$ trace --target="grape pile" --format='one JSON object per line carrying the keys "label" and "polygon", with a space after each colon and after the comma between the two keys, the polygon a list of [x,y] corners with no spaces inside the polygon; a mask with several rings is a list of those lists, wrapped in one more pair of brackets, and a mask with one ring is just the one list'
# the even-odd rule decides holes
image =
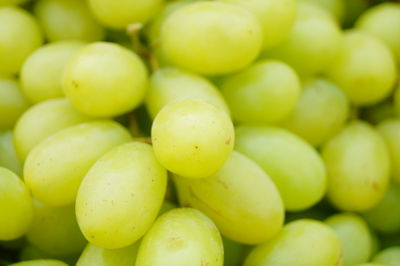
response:
{"label": "grape pile", "polygon": [[400,266],[400,1],[393,0],[0,0],[0,266],[327,266]]}

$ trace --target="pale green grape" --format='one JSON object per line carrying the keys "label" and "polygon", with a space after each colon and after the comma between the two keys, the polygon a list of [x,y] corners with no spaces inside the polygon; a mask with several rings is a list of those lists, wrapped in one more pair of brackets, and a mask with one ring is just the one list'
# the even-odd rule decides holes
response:
{"label": "pale green grape", "polygon": [[391,161],[391,165],[392,169],[391,176],[394,181],[400,184],[400,140],[399,136],[400,132],[400,118],[394,118],[385,120],[379,124],[377,128],[379,133],[380,133],[387,145]]}
{"label": "pale green grape", "polygon": [[199,179],[190,179],[179,177],[175,177],[179,199],[182,206],[189,206],[197,209],[201,211],[214,221],[221,233],[225,236],[235,241],[247,244],[258,244],[266,242],[276,235],[280,230],[283,224],[284,216],[284,207],[278,191],[268,175],[255,163],[245,156],[237,152],[233,152],[230,157],[221,169],[216,173],[210,177]]}
{"label": "pale green grape", "polygon": [[373,262],[387,264],[391,266],[400,266],[400,246],[393,246],[395,247],[390,247],[381,251],[373,258]]}
{"label": "pale green grape", "polygon": [[297,211],[309,208],[320,200],[324,196],[326,189],[326,176],[324,164],[317,152],[307,143],[293,134],[283,129],[274,127],[260,126],[241,126],[236,129],[236,143],[235,149],[246,155],[260,165],[266,173],[270,176],[277,187],[282,197],[284,204],[286,210]]}
{"label": "pale green grape", "polygon": [[341,132],[329,141],[322,149],[322,154],[328,173],[328,196],[333,205],[342,210],[349,211],[363,211],[374,207],[383,197],[386,190],[389,179],[389,167],[390,169],[389,155],[382,137],[369,124],[359,121],[353,121],[346,126]]}
{"label": "pale green grape", "polygon": [[289,115],[295,108],[301,92],[300,82],[295,71],[283,62],[269,60],[259,62],[242,71],[227,78],[223,81],[221,87],[223,93],[232,113],[233,118],[239,122],[257,122],[264,123],[281,121]]}
{"label": "pale green grape", "polygon": [[12,171],[18,175],[22,175],[22,166],[21,162],[18,157],[13,143],[13,132],[9,131],[5,131],[7,132],[0,133],[0,167],[4,167]]}
{"label": "pale green grape", "polygon": [[340,51],[332,64],[328,72],[328,77],[344,91],[352,103],[359,105],[368,105],[376,103],[387,97],[390,93],[394,85],[396,78],[396,68],[394,59],[390,51],[382,42],[367,34],[359,31],[351,31],[346,33]]}
{"label": "pale green grape", "polygon": [[21,72],[21,85],[23,94],[28,98],[30,102],[35,103],[49,99],[63,96],[62,85],[61,87],[62,76],[65,66],[68,61],[78,50],[84,46],[84,43],[80,41],[59,41],[61,42],[52,43],[44,46],[32,53],[26,60],[23,65]]}
{"label": "pale green grape", "polygon": [[[344,2],[348,0],[304,0],[319,6],[325,9],[331,13],[337,20],[339,22],[341,21],[345,12],[345,4]],[[351,0],[349,1],[353,1],[355,0]]]}
{"label": "pale green grape", "polygon": [[304,219],[295,221],[287,224],[279,234],[272,240],[262,245],[258,246],[250,253],[245,262],[244,266],[292,266],[297,265],[312,266],[334,266],[339,265],[341,254],[341,249],[340,242],[334,231],[326,225],[318,221]]}
{"label": "pale green grape", "polygon": [[153,73],[150,80],[150,86],[146,98],[146,107],[153,119],[164,106],[171,102],[186,99],[201,100],[206,101],[220,108],[229,114],[230,112],[221,94],[215,86],[206,79],[200,76],[186,72],[173,68],[164,68]]}
{"label": "pale green grape", "polygon": [[18,155],[23,161],[25,159],[33,148],[45,139],[59,131],[65,128],[90,120],[90,118],[76,111],[72,105],[68,100],[60,98],[61,99],[52,99],[45,101],[33,106],[22,115],[15,126],[14,131],[14,144]]}
{"label": "pale green grape", "polygon": [[240,8],[233,5],[216,2],[200,2],[190,4],[180,8],[171,14],[165,21],[162,27],[161,34],[161,42],[162,50],[168,60],[179,67],[203,74],[212,75],[224,74],[236,71],[250,64],[257,56],[261,48],[263,39],[261,26],[256,17],[246,10]]}
{"label": "pale green grape", "polygon": [[131,24],[140,23],[144,23],[148,21],[151,17],[157,13],[162,6],[163,0],[121,0],[117,1],[113,0],[88,0],[92,12],[100,22],[106,26],[113,28],[119,29],[123,29]]}
{"label": "pale green grape", "polygon": [[106,117],[115,116],[126,112],[138,106],[144,98],[148,82],[147,71],[143,63],[137,55],[131,51],[119,45],[110,43],[101,42],[88,45],[79,51],[68,63],[65,70],[63,80],[63,88],[66,95],[78,110],[87,115],[98,117]]}
{"label": "pale green grape", "polygon": [[79,0],[39,0],[35,5],[34,11],[37,18],[43,29],[47,39],[51,42],[53,41],[66,40],[76,40],[89,41],[89,42],[101,40],[104,34],[104,31],[100,25],[95,21],[86,4],[85,1]]}
{"label": "pale green grape", "polygon": [[74,202],[80,184],[89,169],[97,160],[102,155],[115,146],[128,142],[131,138],[127,130],[115,122],[104,120],[79,124],[60,131],[38,144],[29,154],[25,162],[24,169],[24,178],[34,197],[46,204],[54,206],[63,206],[71,204]]}
{"label": "pale green grape", "polygon": [[0,221],[0,240],[10,240],[18,238],[25,234],[28,230],[31,224],[33,215],[33,208],[31,196],[25,184],[12,172],[6,168],[0,167],[0,208],[1,212]]}
{"label": "pale green grape", "polygon": [[221,0],[219,1],[238,5],[242,8],[246,9],[255,14],[258,18],[262,27],[264,38],[263,45],[264,49],[269,49],[278,45],[288,38],[296,17],[296,0]]}
{"label": "pale green grape", "polygon": [[34,17],[24,10],[18,7],[12,6],[8,6],[4,7],[0,7],[0,56],[1,60],[0,69],[0,74],[7,75],[18,73],[24,61],[29,55],[33,51],[41,45],[43,41],[40,29]]}
{"label": "pale green grape", "polygon": [[372,240],[368,226],[362,218],[354,214],[348,213],[340,213],[329,217],[325,222],[334,229],[340,240],[342,248],[343,264],[345,266],[351,266],[355,264],[367,262],[372,254]]}
{"label": "pale green grape", "polygon": [[300,136],[314,146],[319,146],[328,140],[340,131],[349,115],[349,104],[347,98],[341,90],[333,84],[323,79],[315,78],[305,82],[300,98],[294,111],[282,124],[286,128]]}
{"label": "pale green grape", "polygon": [[192,265],[223,266],[223,247],[221,237],[217,229],[210,219],[197,210],[186,208],[179,208],[170,211],[162,215],[153,225],[143,239],[139,248],[137,257],[136,266],[185,266]]}
{"label": "pale green grape", "polygon": [[292,30],[287,40],[277,47],[264,53],[264,58],[275,58],[287,62],[301,75],[309,75],[322,72],[328,68],[334,59],[340,47],[341,39],[341,33],[337,24],[327,11],[310,3],[302,1],[298,3],[297,17]]}
{"label": "pale green grape", "polygon": [[163,202],[167,181],[167,172],[158,162],[150,145],[144,143],[132,142],[115,148],[108,152],[96,162],[86,175],[78,191],[76,202],[76,212],[79,226],[88,241],[99,247],[111,249],[121,248],[130,245],[142,237],[155,220]]}
{"label": "pale green grape", "polygon": [[215,173],[225,162],[233,149],[234,141],[234,129],[231,121],[227,114],[221,109],[213,105],[203,101],[197,101],[186,99],[181,101],[173,102],[165,106],[157,115],[153,123],[151,132],[154,151],[157,158],[166,169],[181,176],[195,178],[200,178],[209,176]]}
{"label": "pale green grape", "polygon": [[367,11],[361,16],[357,22],[356,26],[357,28],[370,34],[383,41],[391,50],[395,56],[399,64],[400,62],[400,3],[383,3],[372,8]]}
{"label": "pale green grape", "polygon": [[63,262],[58,260],[46,259],[44,260],[34,260],[24,261],[16,263],[11,264],[8,266],[68,266],[67,264]]}
{"label": "pale green grape", "polygon": [[239,266],[243,265],[244,260],[248,249],[248,247],[242,244],[233,241],[223,237],[222,240],[223,240],[224,254],[224,266]]}

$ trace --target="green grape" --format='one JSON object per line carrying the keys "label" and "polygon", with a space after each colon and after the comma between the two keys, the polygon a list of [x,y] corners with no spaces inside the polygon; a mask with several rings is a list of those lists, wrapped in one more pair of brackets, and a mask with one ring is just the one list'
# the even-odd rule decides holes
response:
{"label": "green grape", "polygon": [[143,239],[139,248],[137,257],[136,266],[163,266],[167,265],[182,266],[194,265],[223,266],[223,247],[221,237],[217,229],[210,219],[197,210],[186,208],[179,208],[170,211],[162,215],[153,225]]}
{"label": "green grape", "polygon": [[298,4],[297,17],[292,30],[287,40],[277,47],[264,53],[263,58],[272,58],[284,61],[291,65],[300,75],[310,75],[322,72],[328,68],[336,56],[339,50],[341,41],[341,33],[338,25],[326,10],[308,2],[300,1]]}
{"label": "green grape", "polygon": [[284,216],[284,211],[283,204],[278,191],[268,175],[255,163],[243,155],[237,152],[233,152],[230,157],[221,169],[216,173],[210,177],[199,179],[188,179],[180,177],[175,177],[179,199],[182,206],[189,206],[199,210],[211,218],[223,235],[237,242],[248,244],[258,244],[266,242],[276,235],[280,230],[283,224]]}
{"label": "green grape", "polygon": [[144,143],[132,142],[115,148],[108,152],[96,162],[86,175],[79,188],[76,201],[76,212],[79,226],[88,241],[99,247],[111,249],[126,247],[141,238],[155,220],[163,202],[167,181],[167,174],[165,170],[158,162],[150,145]]}
{"label": "green grape", "polygon": [[158,214],[158,216],[159,216],[173,209],[177,208],[177,205],[169,201],[165,200],[162,205]]}
{"label": "green grape", "polygon": [[145,23],[157,13],[162,6],[164,0],[121,0],[117,1],[111,0],[88,0],[91,10],[95,16],[100,22],[106,26],[117,29],[123,29],[131,24],[140,23]]}
{"label": "green grape", "polygon": [[394,118],[385,120],[379,124],[377,128],[379,132],[383,138],[387,146],[389,152],[391,163],[392,170],[391,175],[392,179],[400,185],[400,141],[399,137],[400,131],[400,118]]}
{"label": "green grape", "polygon": [[333,230],[326,225],[317,221],[304,219],[295,221],[287,224],[279,234],[272,240],[255,248],[249,255],[245,262],[244,266],[292,266],[297,265],[312,266],[333,266],[340,265],[341,251],[340,241]]}
{"label": "green grape", "polygon": [[326,176],[324,164],[316,151],[307,143],[293,134],[283,129],[265,126],[251,126],[241,126],[236,129],[236,144],[235,149],[252,159],[261,166],[266,173],[270,176],[280,192],[286,210],[293,211],[298,211],[306,209],[317,203],[324,196],[326,189]]}
{"label": "green grape", "polygon": [[27,232],[32,221],[33,211],[32,199],[28,190],[24,183],[12,172],[6,168],[0,167],[0,209],[2,214],[0,217],[0,240],[10,240],[19,238]]}
{"label": "green grape", "polygon": [[263,38],[260,24],[256,18],[250,12],[233,5],[216,2],[200,2],[190,4],[180,8],[171,14],[165,21],[162,27],[160,39],[163,53],[170,62],[182,68],[203,74],[214,75],[225,74],[236,71],[248,65],[257,57],[262,45]]}
{"label": "green grape", "polygon": [[295,20],[296,14],[296,0],[221,0],[219,1],[238,5],[242,8],[246,9],[253,13],[257,16],[261,24],[264,37],[263,47],[265,50],[276,46],[283,42],[289,35]]}
{"label": "green grape", "polygon": [[0,0],[0,6],[14,5],[23,4],[31,0]]}
{"label": "green grape", "polygon": [[119,45],[110,43],[101,42],[88,45],[82,49],[70,60],[65,69],[63,80],[63,88],[66,95],[78,110],[87,115],[98,117],[106,117],[115,116],[126,112],[138,106],[144,98],[148,82],[147,71],[143,63],[137,55],[131,51]]}
{"label": "green grape", "polygon": [[82,253],[76,265],[77,266],[130,266],[135,265],[138,250],[140,242],[136,242],[136,243],[127,247],[122,248],[118,249],[104,249],[91,244],[88,244]]}
{"label": "green grape", "polygon": [[100,25],[93,18],[85,1],[77,0],[39,0],[35,5],[34,12],[45,33],[46,37],[50,42],[62,40],[79,40],[91,42],[103,39],[104,31]]}
{"label": "green grape", "polygon": [[13,132],[9,131],[5,131],[7,132],[0,133],[0,167],[4,167],[10,170],[20,176],[22,173],[22,166],[21,162],[18,157],[14,147],[12,139],[13,139]]}
{"label": "green grape", "polygon": [[345,34],[342,46],[339,53],[336,57],[329,70],[328,75],[332,80],[336,84],[344,91],[352,103],[359,105],[370,105],[378,102],[384,99],[390,94],[396,78],[396,68],[394,59],[390,51],[382,42],[367,34],[357,31],[350,31]]}
{"label": "green grape", "polygon": [[[319,6],[325,9],[331,13],[337,20],[339,23],[343,18],[343,16],[345,12],[345,3],[343,3],[347,0],[304,0]],[[355,1],[353,0],[352,0],[350,1]]]}
{"label": "green grape", "polygon": [[233,118],[239,122],[256,122],[264,123],[281,121],[289,115],[294,110],[300,95],[301,90],[299,78],[294,70],[284,63],[277,61],[268,60],[259,62],[242,71],[227,78],[223,81],[221,87],[223,93],[232,113]]}
{"label": "green grape", "polygon": [[363,216],[369,225],[374,229],[381,232],[386,233],[392,233],[400,231],[400,210],[398,207],[400,204],[400,186],[396,184],[393,184],[389,186],[383,199],[373,208],[367,211],[362,213]]}
{"label": "green grape", "polygon": [[173,68],[164,68],[153,73],[150,80],[150,86],[146,98],[146,107],[153,119],[164,106],[171,102],[186,99],[201,100],[206,101],[222,109],[228,114],[230,113],[224,99],[218,89],[210,82],[206,79],[200,76],[186,72]]}
{"label": "green grape", "polygon": [[359,121],[353,121],[346,126],[341,132],[329,141],[322,149],[322,156],[325,162],[328,174],[328,197],[333,205],[342,210],[349,211],[363,211],[376,206],[383,197],[387,187],[389,179],[389,167],[390,169],[389,155],[382,137],[370,126],[367,123]]}
{"label": "green grape", "polygon": [[24,169],[24,179],[35,198],[48,205],[55,206],[65,206],[71,204],[75,201],[76,195],[80,184],[89,169],[97,160],[102,155],[115,146],[128,142],[131,138],[127,130],[115,122],[104,120],[79,124],[60,131],[38,144],[29,154],[25,162]]}
{"label": "green grape", "polygon": [[0,74],[5,75],[15,74],[19,72],[24,61],[29,55],[33,51],[41,45],[43,41],[41,32],[39,26],[36,21],[35,18],[26,11],[18,7],[12,6],[7,6],[5,7],[0,7],[0,56],[1,60],[0,69]]}
{"label": "green grape", "polygon": [[25,159],[33,148],[45,139],[59,131],[65,128],[90,120],[90,118],[76,111],[72,105],[68,100],[60,98],[61,99],[52,99],[45,101],[33,106],[22,115],[18,121],[14,129],[14,144],[18,155],[23,161]]}
{"label": "green grape", "polygon": [[387,264],[391,266],[400,266],[400,246],[393,246],[395,247],[390,247],[381,251],[373,258],[373,262]]}
{"label": "green grape", "polygon": [[366,32],[383,41],[391,50],[396,58],[398,63],[400,63],[400,3],[383,3],[372,8],[367,11],[361,16],[357,22],[356,27],[361,30]]}
{"label": "green grape", "polygon": [[21,78],[22,92],[30,102],[35,103],[53,98],[62,97],[63,93],[61,85],[62,76],[65,66],[68,61],[78,50],[84,46],[84,43],[80,41],[61,41],[46,45],[32,53],[26,60],[23,65],[21,72]]}
{"label": "green grape", "polygon": [[8,128],[12,128],[17,120],[21,115],[28,107],[28,103],[27,101],[21,92],[18,82],[16,80],[5,78],[0,78],[0,129]]}
{"label": "green grape", "polygon": [[224,266],[242,266],[247,253],[247,246],[244,245],[233,241],[226,238],[222,238],[223,242],[224,250]]}
{"label": "green grape", "polygon": [[234,129],[231,121],[227,114],[221,109],[206,102],[187,99],[181,101],[173,102],[165,106],[157,115],[153,123],[151,132],[154,151],[157,158],[166,169],[174,173],[185,177],[198,178],[206,177],[215,173],[225,162],[233,149],[234,141]]}
{"label": "green grape", "polygon": [[75,215],[75,210],[74,206],[58,207],[47,206],[36,200],[34,202],[34,217],[33,222],[26,236],[27,236],[28,242],[37,247],[41,250],[51,255],[55,255],[64,256],[76,254],[81,252],[87,243],[78,226]]}
{"label": "green grape", "polygon": [[331,216],[325,220],[326,224],[333,228],[340,240],[342,248],[343,262],[343,266],[351,266],[355,264],[367,262],[372,254],[372,240],[368,226],[362,218],[354,214],[348,213],[340,213]]}
{"label": "green grape", "polygon": [[333,84],[323,79],[315,78],[307,81],[304,85],[302,93],[294,111],[282,124],[286,128],[298,135],[310,143],[311,145],[318,146],[324,143],[338,133],[342,128],[349,115],[349,104],[347,98],[341,90]]}
{"label": "green grape", "polygon": [[67,264],[63,262],[58,260],[47,259],[45,260],[34,260],[24,261],[16,263],[11,264],[8,266],[68,266]]}

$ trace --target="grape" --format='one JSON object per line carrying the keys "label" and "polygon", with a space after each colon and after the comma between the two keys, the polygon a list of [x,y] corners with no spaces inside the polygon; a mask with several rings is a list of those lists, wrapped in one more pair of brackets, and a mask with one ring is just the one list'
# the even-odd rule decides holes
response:
{"label": "grape", "polygon": [[[339,22],[342,20],[345,10],[345,0],[305,0],[307,1],[314,4],[319,6],[325,9],[331,13]],[[353,1],[355,0],[350,0]]]}
{"label": "grape", "polygon": [[280,230],[283,224],[284,216],[284,211],[283,204],[278,191],[272,181],[259,166],[245,156],[237,152],[233,152],[230,157],[221,169],[215,174],[207,178],[199,179],[187,179],[180,177],[175,177],[179,198],[182,206],[190,206],[201,211],[213,220],[223,235],[235,241],[247,244],[258,244],[266,242],[276,235]]}
{"label": "grape", "polygon": [[260,21],[264,37],[263,47],[265,50],[276,46],[283,42],[289,35],[295,20],[296,12],[296,0],[220,0],[223,2],[235,4],[243,8],[248,10],[256,15]]}
{"label": "grape", "polygon": [[121,126],[115,122],[104,120],[79,124],[60,131],[45,140],[36,146],[29,154],[25,162],[24,169],[24,178],[27,185],[31,190],[35,198],[48,205],[55,206],[65,206],[71,204],[75,201],[76,194],[80,184],[86,173],[99,157],[113,147],[129,141],[130,139],[129,133]]}
{"label": "grape", "polygon": [[330,266],[340,265],[341,253],[341,248],[339,240],[332,229],[322,223],[317,221],[304,219],[295,221],[288,224],[282,230],[273,240],[257,247],[250,253],[245,262],[244,266],[261,266],[292,265],[307,265]]}
{"label": "grape", "polygon": [[31,54],[24,63],[21,72],[21,81],[23,94],[28,98],[30,102],[35,103],[53,98],[62,97],[63,93],[61,85],[62,75],[65,66],[68,61],[78,50],[84,46],[84,43],[79,41],[62,41],[49,44],[42,47]]}
{"label": "grape", "polygon": [[389,152],[391,163],[391,176],[394,181],[400,184],[400,141],[399,137],[400,131],[400,118],[389,119],[385,120],[379,124],[377,128],[379,132],[383,138],[387,146]]}
{"label": "grape", "polygon": [[164,107],[158,114],[155,119],[152,126],[152,141],[155,154],[160,163],[168,170],[181,176],[195,178],[200,178],[209,176],[215,173],[225,162],[228,158],[233,148],[234,142],[234,129],[229,117],[225,112],[211,104],[203,101],[196,101],[187,99],[181,101],[173,102]]}
{"label": "grape", "polygon": [[115,148],[108,152],[97,161],[86,175],[78,191],[76,202],[76,212],[79,226],[88,241],[99,247],[113,249],[125,247],[135,242],[144,235],[156,218],[161,206],[165,194],[167,179],[167,173],[157,161],[150,145],[143,143],[129,143]]}
{"label": "grape", "polygon": [[282,197],[286,211],[298,211],[306,209],[318,202],[324,196],[326,189],[326,178],[325,169],[322,161],[317,152],[307,143],[298,137],[283,129],[265,126],[241,126],[236,129],[236,144],[235,149],[252,159],[261,166],[266,173],[270,176],[277,187]]}
{"label": "grape", "polygon": [[11,266],[68,266],[67,264],[61,261],[55,260],[45,259],[47,260],[33,260],[20,262],[8,265]]}
{"label": "grape", "polygon": [[34,11],[45,33],[46,37],[50,42],[64,40],[97,41],[103,39],[104,32],[100,25],[95,21],[87,6],[84,1],[78,0],[39,0],[35,5]]}
{"label": "grape", "polygon": [[182,208],[172,210],[162,215],[153,225],[142,241],[137,256],[136,266],[143,266],[147,265],[158,266],[170,265],[179,266],[197,265],[218,266],[223,266],[223,249],[221,237],[217,229],[210,219],[197,210],[186,208]]}
{"label": "grape", "polygon": [[299,80],[294,70],[284,63],[270,60],[272,61],[261,61],[238,73],[225,79],[221,84],[222,91],[231,110],[233,118],[239,122],[258,122],[263,123],[280,121],[288,116],[294,109],[299,98],[301,89]]}
{"label": "grape", "polygon": [[381,251],[373,258],[373,262],[387,264],[391,266],[400,266],[400,246],[395,246],[397,247],[392,247],[385,249]]}
{"label": "grape", "polygon": [[15,74],[19,72],[22,65],[27,56],[41,45],[43,41],[40,29],[34,17],[32,16],[26,11],[18,7],[12,6],[7,6],[5,7],[0,7],[0,56],[1,60],[0,69],[0,74],[5,75]]}
{"label": "grape", "polygon": [[349,115],[349,104],[347,98],[341,90],[333,84],[323,79],[315,78],[307,81],[304,85],[303,90],[294,112],[285,120],[281,123],[284,127],[295,133],[310,143],[311,145],[318,146],[324,143],[335,135],[340,131]]}
{"label": "grape", "polygon": [[329,141],[322,149],[322,154],[328,173],[328,196],[330,200],[337,208],[347,211],[363,211],[374,207],[383,197],[386,190],[389,179],[389,155],[383,140],[375,130],[365,122],[357,121],[353,121],[346,126],[340,133]]}
{"label": "grape", "polygon": [[343,265],[345,266],[349,265],[350,266],[360,263],[367,262],[371,256],[372,250],[372,241],[370,233],[367,224],[358,216],[354,214],[348,213],[341,213],[330,216],[325,222],[332,227],[338,236],[340,240],[342,248],[343,260]]}
{"label": "grape", "polygon": [[11,131],[5,131],[7,132],[0,133],[0,167],[4,167],[10,170],[16,174],[20,176],[22,173],[22,166],[20,161],[16,153],[13,143],[12,138],[13,140],[13,132]]}
{"label": "grape", "polygon": [[211,75],[225,74],[236,71],[250,64],[257,56],[261,48],[263,39],[261,27],[257,19],[249,12],[233,5],[216,2],[200,2],[190,4],[180,8],[171,14],[163,24],[161,32],[161,40],[162,50],[168,60],[179,67],[202,74]]}
{"label": "grape", "polygon": [[345,34],[342,46],[338,55],[335,59],[328,72],[328,75],[332,80],[336,84],[344,91],[351,102],[357,105],[368,105],[376,103],[387,97],[391,91],[396,78],[395,67],[395,61],[390,51],[383,43],[367,34],[357,31],[350,31]]}
{"label": "grape", "polygon": [[66,95],[78,110],[87,115],[98,117],[106,117],[115,116],[126,112],[138,106],[144,98],[148,81],[146,68],[143,63],[136,54],[125,48],[116,44],[100,42],[88,45],[79,51],[68,63],[65,70],[63,80],[63,88]]}
{"label": "grape", "polygon": [[229,114],[230,112],[221,94],[215,86],[206,79],[200,76],[186,72],[173,68],[164,68],[153,73],[150,80],[150,86],[146,98],[146,106],[151,116],[153,119],[164,106],[171,102],[186,99],[201,100],[206,101],[220,108]]}
{"label": "grape", "polygon": [[28,190],[23,182],[12,172],[5,168],[0,167],[0,209],[2,213],[0,217],[0,240],[11,240],[20,237],[27,232],[32,220],[33,214],[32,200]]}

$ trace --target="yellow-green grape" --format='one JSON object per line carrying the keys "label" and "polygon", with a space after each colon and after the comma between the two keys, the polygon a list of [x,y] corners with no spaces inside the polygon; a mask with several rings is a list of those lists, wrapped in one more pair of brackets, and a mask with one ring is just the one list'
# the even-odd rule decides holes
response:
{"label": "yellow-green grape", "polygon": [[236,130],[236,144],[235,149],[246,155],[257,163],[271,178],[277,187],[282,197],[286,211],[298,211],[306,209],[317,203],[324,196],[326,189],[326,176],[324,164],[320,157],[313,147],[295,135],[283,129],[265,126],[239,126]]}
{"label": "yellow-green grape", "polygon": [[280,233],[272,240],[255,248],[249,255],[245,262],[244,266],[275,266],[279,265],[292,266],[296,265],[319,266],[334,266],[339,265],[341,257],[341,249],[340,242],[334,231],[326,225],[317,221],[304,219],[292,222],[286,225]]}
{"label": "yellow-green grape", "polygon": [[36,200],[34,202],[34,219],[26,236],[27,236],[28,242],[37,247],[41,250],[51,255],[65,256],[80,253],[87,243],[78,226],[76,219],[74,206],[58,207],[47,206]]}
{"label": "yellow-green grape", "polygon": [[162,215],[153,225],[143,239],[139,248],[137,257],[136,266],[165,266],[167,261],[167,265],[181,266],[196,265],[219,266],[223,266],[223,247],[221,237],[218,230],[209,218],[196,210],[188,208],[179,208],[170,211]]}
{"label": "yellow-green grape", "polygon": [[400,63],[400,3],[383,3],[372,8],[368,10],[361,16],[357,22],[356,26],[357,28],[370,34],[383,41],[391,50],[396,58],[398,63]]}
{"label": "yellow-green grape", "polygon": [[385,120],[379,124],[377,128],[379,132],[383,138],[387,146],[389,152],[391,163],[391,177],[396,183],[400,184],[400,140],[399,136],[400,132],[400,118],[393,118]]}
{"label": "yellow-green grape", "polygon": [[343,264],[345,266],[352,266],[355,264],[361,263],[368,262],[370,257],[372,253],[372,240],[368,226],[362,218],[354,214],[348,213],[342,213],[331,216],[325,220],[326,224],[332,227],[338,236],[340,240],[342,248]]}
{"label": "yellow-green grape", "polygon": [[2,214],[0,217],[0,240],[10,240],[18,238],[25,234],[28,230],[33,218],[33,208],[31,196],[26,186],[15,174],[6,168],[0,167],[0,209]]}
{"label": "yellow-green grape", "polygon": [[220,1],[237,5],[248,10],[258,17],[261,25],[264,37],[263,48],[265,49],[269,49],[278,45],[288,38],[296,17],[296,0],[220,0]]}
{"label": "yellow-green grape", "polygon": [[61,87],[62,76],[65,66],[68,61],[78,50],[84,46],[84,42],[78,41],[61,41],[59,42],[51,43],[42,47],[31,54],[24,63],[21,72],[21,85],[23,94],[25,95],[30,102],[35,103],[49,99],[63,96],[62,85]]}
{"label": "yellow-green grape", "polygon": [[35,18],[26,11],[16,6],[8,6],[4,7],[0,7],[0,56],[1,60],[0,69],[0,74],[5,75],[15,74],[19,72],[24,61],[29,55],[32,52],[40,46],[43,41],[41,32],[39,26],[36,21]]}
{"label": "yellow-green grape", "polygon": [[282,62],[269,60],[259,62],[240,72],[229,77],[223,81],[221,87],[223,93],[232,113],[234,120],[241,122],[267,123],[280,121],[287,117],[294,109],[299,98],[301,90],[299,78],[294,70],[289,66]]}
{"label": "yellow-green grape", "polygon": [[117,29],[123,29],[132,24],[141,23],[145,23],[157,13],[161,8],[164,1],[162,0],[121,0],[117,1],[111,0],[88,0],[92,12],[97,19],[105,26]]}
{"label": "yellow-green grape", "polygon": [[394,59],[389,49],[382,42],[367,34],[360,31],[349,31],[344,36],[342,45],[340,51],[333,62],[328,72],[329,78],[343,90],[352,103],[359,105],[370,105],[379,102],[389,95],[394,85],[396,78],[396,67]]}
{"label": "yellow-green grape", "polygon": [[306,2],[302,1],[298,3],[297,17],[292,30],[287,40],[277,47],[264,53],[264,58],[273,58],[282,60],[288,63],[301,75],[309,75],[323,72],[328,68],[336,56],[339,49],[342,38],[340,30],[337,24],[327,11],[320,7]]}
{"label": "yellow-green grape", "polygon": [[225,162],[233,149],[234,141],[234,130],[232,122],[226,113],[221,109],[206,102],[186,99],[181,101],[173,102],[167,105],[159,112],[154,121],[152,127],[152,142],[155,154],[160,163],[168,170],[181,176],[192,178],[200,178],[209,176],[215,173]]}
{"label": "yellow-green grape", "polygon": [[242,266],[247,253],[248,247],[242,244],[233,241],[223,237],[222,240],[223,240],[224,254],[224,266]]}
{"label": "yellow-green grape", "polygon": [[35,5],[34,11],[36,16],[44,31],[46,37],[50,42],[62,40],[79,40],[91,42],[103,39],[104,31],[100,25],[95,20],[92,16],[86,3],[86,1],[76,0],[39,0]]}
{"label": "yellow-green grape", "polygon": [[115,146],[128,142],[131,138],[127,130],[115,122],[105,120],[79,124],[60,131],[38,144],[29,154],[25,162],[24,169],[24,177],[25,181],[32,192],[35,198],[48,205],[57,206],[63,206],[71,204],[75,201],[76,196],[80,183],[90,168],[102,155]]}
{"label": "yellow-green grape", "polygon": [[21,91],[19,85],[17,81],[13,79],[3,78],[0,77],[0,129],[8,128],[12,128],[17,120],[21,115],[28,107],[28,103]]}
{"label": "yellow-green grape", "polygon": [[390,169],[389,155],[382,137],[371,126],[364,122],[358,121],[353,121],[346,126],[340,133],[330,140],[324,146],[322,150],[322,156],[325,162],[328,174],[328,197],[333,204],[339,209],[347,211],[363,211],[371,208],[378,204],[383,197],[386,190],[389,179],[389,167]]}
{"label": "yellow-green grape", "polygon": [[44,259],[46,260],[34,260],[24,261],[16,263],[11,264],[8,266],[68,266],[68,264],[58,260],[48,259]]}
{"label": "yellow-green grape", "polygon": [[[337,20],[340,23],[343,18],[343,16],[346,10],[345,9],[345,0],[304,0],[319,6],[325,9],[331,13]],[[355,0],[350,0],[353,1]]]}
{"label": "yellow-green grape", "polygon": [[15,5],[22,4],[29,1],[30,0],[0,0],[0,6]]}
{"label": "yellow-green grape", "polygon": [[78,223],[83,233],[90,243],[103,248],[113,249],[125,247],[140,239],[151,226],[158,214],[164,198],[167,181],[167,172],[158,162],[150,145],[144,143],[132,142],[115,148],[108,152],[96,162],[86,175],[79,188],[76,201],[76,211]]}
{"label": "yellow-green grape", "polygon": [[154,118],[163,107],[171,102],[185,99],[202,100],[210,103],[222,109],[228,114],[230,113],[224,99],[218,89],[208,80],[200,76],[186,72],[173,68],[164,68],[153,73],[150,80],[150,86],[146,98],[146,107],[150,114],[150,116]]}
{"label": "yellow-green grape", "polygon": [[159,216],[173,209],[177,208],[177,205],[169,201],[165,200],[162,205],[158,214],[158,216]]}
{"label": "yellow-green grape", "polygon": [[400,246],[393,246],[395,247],[390,247],[381,251],[375,256],[374,257],[372,261],[378,263],[389,264],[387,265],[394,266],[400,266]]}
{"label": "yellow-green grape", "polygon": [[223,235],[237,242],[248,244],[257,244],[264,243],[276,235],[280,230],[283,224],[284,216],[284,209],[282,200],[276,187],[267,174],[255,163],[245,156],[237,152],[233,152],[230,157],[221,169],[213,175],[209,177],[200,179],[190,179],[179,177],[174,178],[176,183],[180,202],[182,206],[189,206],[199,210],[211,218]]}
{"label": "yellow-green grape", "polygon": [[109,117],[118,115],[126,112],[138,106],[144,99],[148,83],[147,71],[143,63],[137,55],[131,51],[123,47],[116,44],[101,42],[88,45],[82,49],[70,60],[65,69],[63,80],[63,88],[66,95],[78,110],[85,114],[96,117]]}
{"label": "yellow-green grape", "polygon": [[373,208],[367,211],[362,213],[363,216],[369,225],[374,229],[381,232],[390,234],[391,233],[400,232],[400,209],[397,207],[400,206],[400,189],[399,185],[395,184],[391,184],[388,189],[383,199]]}
{"label": "yellow-green grape", "polygon": [[5,131],[7,132],[0,133],[0,167],[3,167],[8,169],[20,176],[22,173],[22,165],[20,160],[17,155],[13,142],[13,132],[9,131]]}
{"label": "yellow-green grape", "polygon": [[262,45],[263,37],[261,26],[259,22],[255,16],[246,10],[233,5],[216,2],[200,2],[190,4],[180,8],[170,15],[165,21],[162,27],[161,34],[161,42],[162,50],[168,60],[179,67],[202,74],[213,75],[225,74],[236,71],[248,65],[257,57]]}
{"label": "yellow-green grape", "polygon": [[77,266],[130,266],[135,265],[138,250],[140,242],[136,242],[136,243],[124,248],[116,249],[104,249],[91,244],[88,244],[82,253],[76,265]]}
{"label": "yellow-green grape", "polygon": [[305,83],[299,100],[295,109],[289,117],[281,124],[286,128],[298,135],[314,146],[318,146],[324,143],[339,132],[342,128],[349,115],[349,104],[347,99],[343,92],[335,85],[323,79],[315,78]]}

